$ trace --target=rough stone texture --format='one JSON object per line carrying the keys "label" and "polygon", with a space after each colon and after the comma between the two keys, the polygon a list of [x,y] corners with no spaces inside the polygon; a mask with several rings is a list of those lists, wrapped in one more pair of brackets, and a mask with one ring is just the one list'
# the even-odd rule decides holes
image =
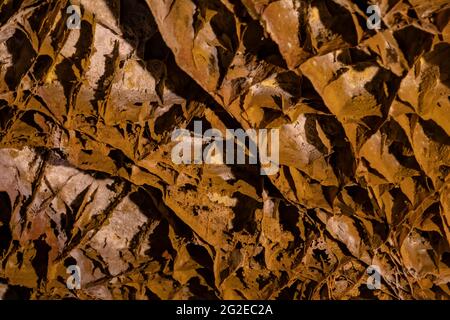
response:
{"label": "rough stone texture", "polygon": [[[367,30],[366,1],[331,0],[94,0],[5,0],[0,3],[0,298],[161,299],[450,299],[450,44],[450,3],[446,0],[379,0],[382,17],[381,30]],[[226,128],[280,128],[280,173],[261,177],[258,165],[175,165],[171,159],[173,128],[192,128],[194,119],[225,132]],[[72,3],[82,7],[81,29],[68,30],[66,7]],[[379,265],[382,275],[381,289],[371,291],[366,287],[368,265]],[[82,288],[70,291],[66,285],[68,265],[80,266]]]}

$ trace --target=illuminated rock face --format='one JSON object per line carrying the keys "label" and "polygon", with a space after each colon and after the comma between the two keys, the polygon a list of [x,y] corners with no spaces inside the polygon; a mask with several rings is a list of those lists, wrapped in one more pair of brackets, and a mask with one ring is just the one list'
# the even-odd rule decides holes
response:
{"label": "illuminated rock face", "polygon": [[[449,1],[379,1],[380,29],[368,29],[366,7],[346,0],[308,1],[205,0],[93,0],[70,1],[81,9],[81,19],[77,26],[67,1],[45,1],[11,0],[0,3],[0,298],[161,299],[213,298],[226,299],[449,299],[450,263],[450,63]],[[259,164],[175,164],[170,157],[177,142],[170,139],[176,128],[192,132],[195,121],[201,121],[205,130],[215,128],[225,135],[227,129],[279,129],[279,170],[273,175],[261,176]],[[381,272],[381,285],[369,290],[367,267]],[[76,289],[69,289],[72,279]]]}

